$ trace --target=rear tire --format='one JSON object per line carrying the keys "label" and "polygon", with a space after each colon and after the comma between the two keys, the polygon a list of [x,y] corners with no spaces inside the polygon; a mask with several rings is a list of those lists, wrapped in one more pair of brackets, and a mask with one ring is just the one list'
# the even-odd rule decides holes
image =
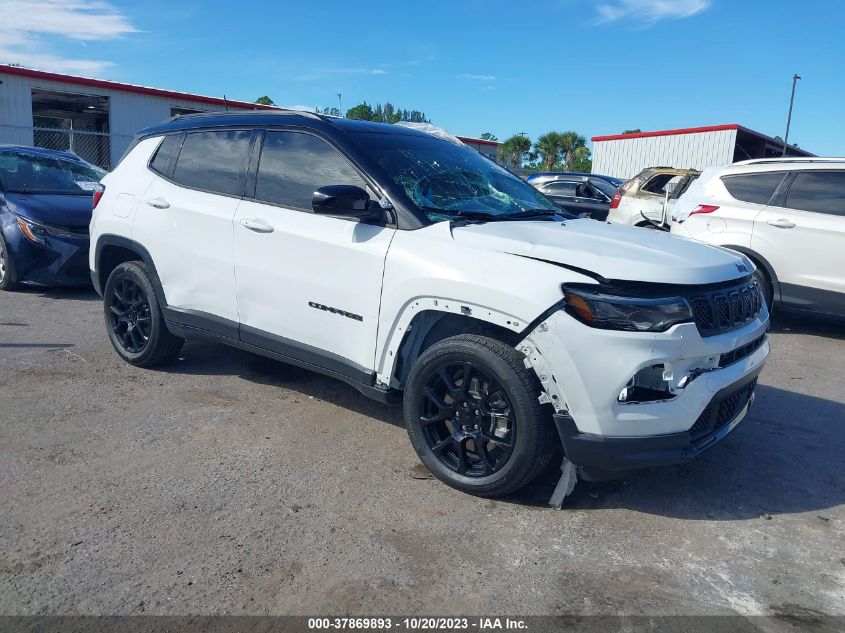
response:
{"label": "rear tire", "polygon": [[0,234],[0,290],[7,291],[11,291],[15,289],[17,285],[15,278],[14,268],[11,256],[6,245],[4,238]]}
{"label": "rear tire", "polygon": [[141,367],[149,367],[175,360],[185,340],[175,336],[169,332],[160,309],[149,273],[142,262],[130,261],[118,265],[109,276],[104,289],[104,317],[109,338],[118,355],[128,363]]}
{"label": "rear tire", "polygon": [[407,430],[414,449],[433,475],[451,487],[477,496],[496,497],[511,493],[533,481],[548,464],[556,444],[556,438],[549,414],[538,401],[540,390],[537,378],[524,366],[524,357],[512,347],[494,339],[477,335],[463,334],[439,341],[424,351],[412,367],[404,395],[404,412]]}

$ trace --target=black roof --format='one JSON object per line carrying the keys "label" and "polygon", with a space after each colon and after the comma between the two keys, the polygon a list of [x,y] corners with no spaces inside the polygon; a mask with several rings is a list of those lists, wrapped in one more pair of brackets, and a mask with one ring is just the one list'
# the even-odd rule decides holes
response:
{"label": "black roof", "polygon": [[273,111],[240,111],[201,113],[177,116],[155,125],[143,129],[136,133],[138,137],[152,136],[175,131],[235,126],[254,127],[286,125],[294,125],[329,131],[359,133],[364,132],[397,134],[429,137],[427,133],[403,126],[327,116],[309,112],[293,110],[275,110]]}

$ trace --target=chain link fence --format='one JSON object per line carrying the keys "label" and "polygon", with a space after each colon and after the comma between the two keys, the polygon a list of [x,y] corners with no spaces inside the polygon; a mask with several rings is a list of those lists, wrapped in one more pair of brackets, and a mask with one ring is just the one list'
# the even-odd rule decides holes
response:
{"label": "chain link fence", "polygon": [[0,143],[5,143],[39,147],[48,149],[72,152],[87,161],[108,170],[112,168],[133,138],[128,135],[119,135],[103,132],[80,131],[69,129],[0,125]]}

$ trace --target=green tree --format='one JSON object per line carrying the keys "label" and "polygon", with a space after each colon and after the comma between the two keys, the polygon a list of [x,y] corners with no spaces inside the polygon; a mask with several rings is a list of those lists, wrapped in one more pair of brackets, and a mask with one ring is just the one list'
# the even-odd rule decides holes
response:
{"label": "green tree", "polygon": [[633,129],[631,129],[623,131],[622,134],[628,134],[641,133],[641,129],[637,128]]}
{"label": "green tree", "polygon": [[483,140],[496,141],[498,141],[498,138],[493,134],[489,132],[485,132],[479,137]]}
{"label": "green tree", "polygon": [[499,146],[498,153],[499,160],[504,164],[514,169],[522,168],[522,164],[526,155],[531,150],[531,140],[526,136],[516,134],[507,139]]}
{"label": "green tree", "polygon": [[586,138],[573,131],[568,131],[560,134],[561,146],[561,157],[564,171],[573,171],[573,164],[577,158],[583,158],[585,150],[588,157],[590,152],[586,146]]}
{"label": "green tree", "polygon": [[319,112],[322,114],[339,117],[341,116],[340,110],[336,107],[325,107]]}
{"label": "green tree", "polygon": [[564,136],[562,133],[551,131],[539,137],[534,145],[534,153],[539,160],[542,167],[547,170],[551,170],[559,163],[564,147]]}
{"label": "green tree", "polygon": [[374,112],[372,107],[365,102],[363,102],[347,110],[346,114],[346,118],[371,121],[373,118]]}
{"label": "green tree", "polygon": [[268,96],[264,95],[255,100],[256,104],[275,106],[275,102]]}
{"label": "green tree", "polygon": [[592,172],[592,161],[590,155],[590,151],[588,147],[584,146],[579,148],[574,152],[575,156],[571,164],[571,171],[586,173]]}

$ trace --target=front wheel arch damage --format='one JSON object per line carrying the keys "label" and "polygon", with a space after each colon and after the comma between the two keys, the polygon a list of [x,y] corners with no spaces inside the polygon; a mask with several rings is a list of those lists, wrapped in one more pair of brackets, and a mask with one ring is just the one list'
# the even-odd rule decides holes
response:
{"label": "front wheel arch damage", "polygon": [[497,340],[513,347],[523,355],[525,367],[533,371],[540,385],[540,402],[551,406],[557,413],[568,409],[563,392],[555,377],[550,364],[541,351],[541,346],[554,344],[552,337],[546,335],[549,331],[548,324],[544,321],[527,333],[516,332],[486,321],[467,316],[433,311],[428,310],[417,314],[406,329],[405,334],[396,354],[396,359],[391,383],[395,389],[404,389],[413,364],[422,353],[440,340],[462,334],[476,334]]}
{"label": "front wheel arch damage", "polygon": [[426,310],[415,315],[409,324],[405,329],[405,333],[395,355],[396,359],[393,367],[392,384],[396,389],[404,389],[413,364],[425,350],[443,339],[462,334],[474,334],[494,339],[515,347],[519,334],[492,323],[466,315],[430,310]]}

